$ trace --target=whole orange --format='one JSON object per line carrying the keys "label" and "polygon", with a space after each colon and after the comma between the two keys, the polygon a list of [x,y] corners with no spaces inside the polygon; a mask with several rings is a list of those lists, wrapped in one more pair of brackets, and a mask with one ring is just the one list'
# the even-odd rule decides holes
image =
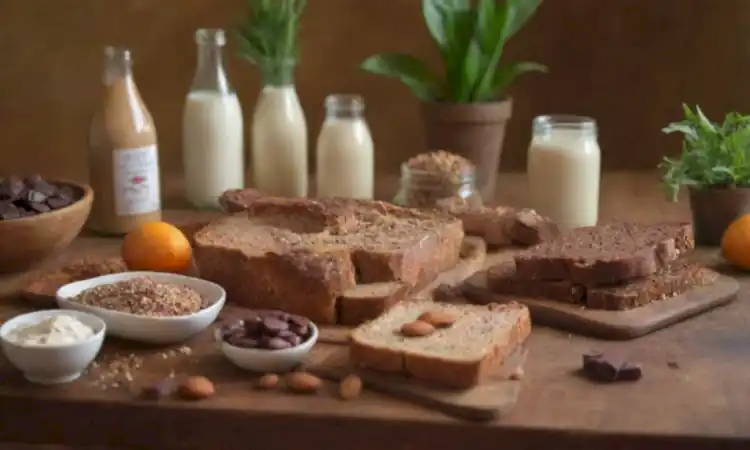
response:
{"label": "whole orange", "polygon": [[190,267],[192,263],[192,248],[186,236],[176,227],[164,222],[149,222],[127,234],[122,245],[122,256],[129,270],[138,270],[177,273],[185,273]]}
{"label": "whole orange", "polygon": [[734,265],[743,269],[750,270],[750,213],[735,219],[723,233],[721,243],[722,254],[725,259]]}

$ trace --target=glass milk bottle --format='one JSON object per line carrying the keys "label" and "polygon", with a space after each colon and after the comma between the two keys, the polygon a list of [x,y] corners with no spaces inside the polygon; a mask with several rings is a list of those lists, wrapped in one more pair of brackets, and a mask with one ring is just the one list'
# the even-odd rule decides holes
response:
{"label": "glass milk bottle", "polygon": [[530,206],[551,219],[564,229],[597,225],[600,182],[600,150],[597,140],[597,129],[595,121],[591,118],[575,116],[540,116],[533,120],[533,135],[528,154],[528,177],[530,200]]}
{"label": "glass milk bottle", "polygon": [[199,29],[194,36],[198,47],[198,63],[192,86],[187,96],[183,114],[183,157],[185,177],[185,194],[188,201],[198,208],[214,209],[220,207],[218,200],[220,195],[226,190],[244,187],[244,179],[243,118],[240,104],[235,92],[229,83],[222,63],[222,49],[226,42],[224,31],[219,29]]}
{"label": "glass milk bottle", "polygon": [[318,197],[345,197],[361,199],[372,199],[374,191],[374,147],[369,128],[363,116],[365,106],[362,97],[355,95],[329,95],[325,101],[326,116],[317,141],[317,171],[316,180]]}
{"label": "glass milk bottle", "polygon": [[124,48],[106,47],[105,52],[105,63],[102,96],[100,103],[93,115],[88,136],[88,151],[90,183],[96,193],[89,220],[89,228],[99,233],[107,235],[123,235],[145,223],[161,220],[161,206],[159,164],[156,129],[151,115],[140,94],[132,73],[132,60],[130,51]]}
{"label": "glass milk bottle", "polygon": [[264,86],[255,107],[251,133],[253,178],[257,189],[269,195],[292,197],[307,197],[308,186],[307,139],[307,129],[306,120],[293,81],[296,61],[265,61],[260,66]]}

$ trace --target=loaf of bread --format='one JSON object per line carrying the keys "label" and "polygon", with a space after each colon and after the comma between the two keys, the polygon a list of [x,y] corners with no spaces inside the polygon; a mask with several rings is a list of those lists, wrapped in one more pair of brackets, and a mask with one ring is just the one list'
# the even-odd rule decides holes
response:
{"label": "loaf of bread", "polygon": [[558,238],[560,234],[559,229],[555,223],[531,209],[520,209],[500,206],[492,207],[471,205],[458,197],[437,201],[437,208],[461,220],[466,234],[483,238],[489,246],[497,247],[513,245],[528,246]]}
{"label": "loaf of bread", "polygon": [[680,260],[670,263],[664,268],[649,276],[614,285],[586,286],[563,280],[527,280],[516,277],[515,263],[510,259],[487,270],[487,287],[493,293],[515,297],[523,297],[538,298],[581,305],[593,309],[616,310],[625,310],[673,297],[696,287],[713,283],[719,275],[699,264],[686,260]]}
{"label": "loaf of bread", "polygon": [[633,278],[646,277],[656,272],[695,247],[691,224],[681,223],[664,223],[649,225],[630,223],[614,223],[592,227],[585,227],[573,229],[558,239],[542,243],[515,255],[516,277],[531,280],[551,280],[566,281],[587,286],[620,283]]}
{"label": "loaf of bread", "polygon": [[[260,196],[253,192],[243,198],[242,191],[232,191],[221,202],[231,211],[243,210],[209,224],[194,234],[194,256],[201,276],[225,286],[229,301],[252,308],[277,308],[308,317],[312,320],[324,324],[336,323],[337,300],[358,284],[399,281],[411,286],[418,286],[457,264],[463,236],[461,222],[451,217],[401,208],[381,202],[364,200],[283,198]],[[370,307],[362,301],[363,308]]]}
{"label": "loaf of bread", "polygon": [[[356,365],[372,370],[403,374],[428,383],[453,388],[466,389],[483,382],[502,366],[504,360],[530,335],[531,325],[528,308],[518,303],[480,306],[438,303],[428,301],[417,300],[400,303],[378,318],[359,327],[351,333],[350,360]],[[399,332],[402,326],[417,319],[422,313],[435,311],[449,313],[457,319],[451,327],[436,330],[433,334],[420,337],[405,337]]]}

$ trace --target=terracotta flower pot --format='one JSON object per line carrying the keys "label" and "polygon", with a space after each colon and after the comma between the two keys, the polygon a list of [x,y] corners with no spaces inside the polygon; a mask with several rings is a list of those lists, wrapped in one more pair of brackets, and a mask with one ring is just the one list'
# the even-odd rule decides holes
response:
{"label": "terracotta flower pot", "polygon": [[701,189],[689,188],[689,196],[696,245],[715,246],[720,245],[723,233],[732,221],[739,216],[750,213],[750,188],[722,188],[718,187]]}
{"label": "terracotta flower pot", "polygon": [[500,102],[468,104],[438,103],[423,103],[422,108],[425,142],[428,150],[446,150],[463,156],[476,165],[476,185],[484,200],[489,202],[494,195],[505,133],[506,125],[512,114],[512,100],[508,99]]}

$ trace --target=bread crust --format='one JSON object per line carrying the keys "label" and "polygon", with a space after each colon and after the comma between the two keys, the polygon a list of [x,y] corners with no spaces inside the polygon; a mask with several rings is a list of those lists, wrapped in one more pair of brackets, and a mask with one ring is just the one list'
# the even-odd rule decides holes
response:
{"label": "bread crust", "polygon": [[369,284],[371,285],[359,285],[346,291],[338,298],[337,303],[338,314],[337,321],[338,325],[357,326],[365,322],[376,318],[407,297],[411,289],[409,284],[397,281]]}
{"label": "bread crust", "polygon": [[[516,348],[524,342],[531,332],[531,319],[528,309],[520,303],[512,302],[502,305],[491,304],[483,306],[486,312],[492,314],[503,314],[511,309],[519,313],[510,328],[507,340],[497,343],[480,359],[473,361],[461,361],[437,357],[413,351],[402,351],[384,345],[374,346],[360,341],[354,331],[350,344],[350,360],[357,365],[372,370],[406,375],[427,383],[458,389],[467,389],[487,381],[495,371]],[[461,305],[466,308],[477,308],[477,305]]]}
{"label": "bread crust", "polygon": [[658,272],[644,278],[634,279],[626,283],[585,287],[568,281],[548,281],[542,280],[532,281],[518,278],[514,276],[515,269],[513,261],[504,262],[487,270],[487,286],[490,291],[502,295],[537,298],[581,305],[591,309],[616,310],[627,310],[672,297],[696,287],[713,283],[717,279],[718,275],[697,263],[686,260],[679,260],[669,264]]}
{"label": "bread crust", "polygon": [[634,278],[649,276],[695,247],[692,228],[688,223],[666,223],[651,225],[627,223],[618,223],[592,227],[585,227],[572,230],[556,240],[540,244],[516,255],[516,277],[530,280],[560,280],[588,286],[618,283]]}
{"label": "bread crust", "polygon": [[279,308],[302,315],[322,324],[337,323],[336,301],[348,290],[361,283],[400,281],[410,286],[419,286],[458,263],[463,234],[460,221],[446,216],[418,212],[375,201],[340,199],[277,198],[259,195],[256,190],[244,191],[227,191],[220,202],[230,211],[242,211],[212,223],[195,233],[195,260],[202,276],[225,286],[229,300],[251,308]]}

